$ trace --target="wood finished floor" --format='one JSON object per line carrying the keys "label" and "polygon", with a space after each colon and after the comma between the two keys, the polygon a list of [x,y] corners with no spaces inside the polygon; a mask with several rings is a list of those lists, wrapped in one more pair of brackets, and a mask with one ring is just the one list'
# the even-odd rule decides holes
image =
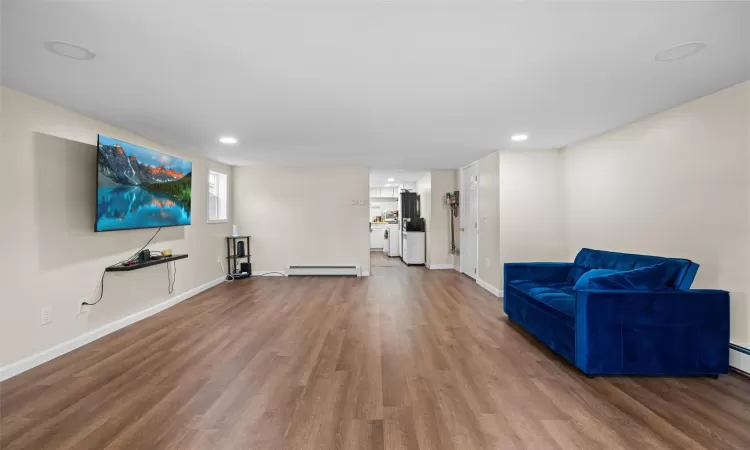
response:
{"label": "wood finished floor", "polygon": [[101,448],[242,449],[573,449],[750,448],[750,380],[735,374],[719,378],[586,378],[505,318],[501,302],[456,271],[401,267],[374,267],[370,278],[255,278],[221,285],[168,310],[0,384],[0,449],[97,449]]}
{"label": "wood finished floor", "polygon": [[372,249],[370,255],[371,267],[403,267],[404,264],[399,257],[390,257],[386,255],[381,251],[373,251]]}

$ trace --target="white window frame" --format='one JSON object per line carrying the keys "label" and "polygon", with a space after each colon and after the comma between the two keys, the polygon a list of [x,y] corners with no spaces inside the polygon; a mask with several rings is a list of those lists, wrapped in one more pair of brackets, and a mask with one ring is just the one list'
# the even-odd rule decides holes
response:
{"label": "white window frame", "polygon": [[[209,169],[208,175],[206,180],[207,184],[207,223],[228,223],[229,212],[228,185],[228,174],[217,170]],[[211,185],[213,176],[217,176],[217,180],[219,183],[217,187],[218,191],[216,195],[217,199],[217,216],[221,214],[223,208],[223,217],[213,218],[212,217],[211,205],[212,191]],[[222,179],[224,183],[222,188],[221,183]]]}

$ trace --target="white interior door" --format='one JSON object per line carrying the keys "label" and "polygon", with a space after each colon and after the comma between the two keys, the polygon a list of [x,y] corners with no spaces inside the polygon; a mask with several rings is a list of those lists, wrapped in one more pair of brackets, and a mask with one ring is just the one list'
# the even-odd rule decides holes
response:
{"label": "white interior door", "polygon": [[461,232],[460,253],[461,271],[467,275],[476,279],[477,275],[478,233],[478,170],[476,164],[472,164],[462,169],[461,204]]}

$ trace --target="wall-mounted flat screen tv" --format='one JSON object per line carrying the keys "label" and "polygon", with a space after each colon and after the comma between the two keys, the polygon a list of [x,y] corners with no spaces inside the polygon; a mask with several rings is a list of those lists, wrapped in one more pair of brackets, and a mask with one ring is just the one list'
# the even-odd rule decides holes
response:
{"label": "wall-mounted flat screen tv", "polygon": [[191,225],[191,197],[192,163],[188,161],[111,138],[98,135],[98,163],[96,221],[95,228],[96,232],[133,229]]}

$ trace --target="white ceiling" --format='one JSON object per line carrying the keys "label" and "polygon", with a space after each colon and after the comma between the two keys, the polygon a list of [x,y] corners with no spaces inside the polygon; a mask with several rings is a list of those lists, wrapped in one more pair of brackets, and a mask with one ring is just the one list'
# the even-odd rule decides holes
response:
{"label": "white ceiling", "polygon": [[[2,83],[167,144],[232,164],[326,164],[416,168],[455,168],[499,148],[561,147],[750,78],[750,4],[743,2],[520,2],[465,0],[201,0],[97,0],[75,1],[5,0],[2,5]],[[689,41],[706,41],[708,49],[690,59],[660,64],[653,59],[658,51]],[[42,45],[48,39],[76,43],[98,54],[94,61],[74,61],[51,54]],[[224,133],[238,137],[241,143],[229,149],[216,142]],[[509,136],[522,131],[531,135],[526,143],[510,143]]]}
{"label": "white ceiling", "polygon": [[[378,169],[370,171],[370,187],[386,187],[386,184],[398,185],[404,182],[416,182],[429,172],[427,171],[413,171],[399,170]],[[387,181],[394,178],[394,182]]]}

